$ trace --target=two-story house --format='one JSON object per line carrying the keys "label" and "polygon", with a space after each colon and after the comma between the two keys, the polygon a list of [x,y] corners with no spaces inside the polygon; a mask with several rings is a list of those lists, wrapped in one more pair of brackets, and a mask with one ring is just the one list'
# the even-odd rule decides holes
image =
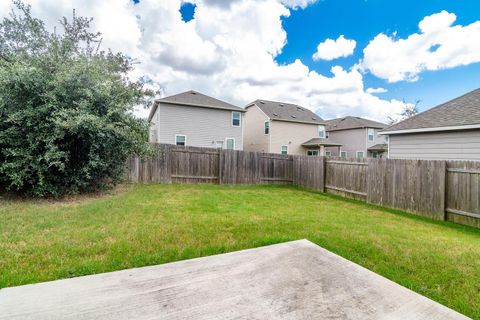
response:
{"label": "two-story house", "polygon": [[222,148],[227,149],[243,150],[243,119],[244,109],[192,90],[156,100],[151,108],[148,120],[150,124],[149,142],[154,143],[162,143],[189,146]]}
{"label": "two-story house", "polygon": [[325,121],[328,138],[333,140],[343,145],[339,148],[327,148],[326,155],[337,156],[348,158],[359,158],[370,157],[377,158],[386,157],[388,148],[387,139],[388,138],[378,133],[387,126],[386,124],[358,117],[346,116],[348,117],[339,118]]}
{"label": "two-story house", "polygon": [[340,144],[334,142],[326,138],[326,131],[325,122],[317,115],[308,109],[294,104],[263,100],[255,100],[245,107],[246,110],[244,124],[244,150],[249,151],[272,153],[316,156],[324,154],[326,147],[334,147],[339,148]]}

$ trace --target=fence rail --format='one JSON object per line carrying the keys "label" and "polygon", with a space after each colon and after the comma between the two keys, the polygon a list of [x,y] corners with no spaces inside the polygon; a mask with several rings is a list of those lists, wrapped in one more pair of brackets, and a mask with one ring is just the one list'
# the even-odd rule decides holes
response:
{"label": "fence rail", "polygon": [[140,183],[208,183],[231,184],[292,184],[324,192],[339,194],[387,207],[396,208],[440,220],[448,220],[464,224],[480,227],[480,162],[462,161],[405,160],[391,159],[349,159],[334,157],[329,158],[271,154],[241,151],[167,145],[159,145],[155,155],[144,159],[133,157],[127,162],[126,179],[131,182]]}

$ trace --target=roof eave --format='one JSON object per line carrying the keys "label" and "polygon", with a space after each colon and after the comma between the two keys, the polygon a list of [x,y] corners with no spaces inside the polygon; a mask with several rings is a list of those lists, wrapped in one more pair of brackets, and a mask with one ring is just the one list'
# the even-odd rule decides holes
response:
{"label": "roof eave", "polygon": [[475,124],[471,125],[451,126],[440,127],[420,128],[407,129],[393,130],[380,131],[379,134],[382,135],[391,135],[400,134],[417,133],[428,132],[449,131],[465,130],[474,129],[480,129],[480,124]]}
{"label": "roof eave", "polygon": [[247,111],[243,108],[237,107],[234,106],[230,108],[224,107],[218,107],[207,105],[197,104],[182,102],[171,101],[159,99],[155,100],[156,103],[160,103],[178,105],[183,105],[197,107],[203,108],[207,108],[219,110],[236,111],[241,112],[245,112]]}
{"label": "roof eave", "polygon": [[324,125],[326,124],[322,122],[318,122],[310,121],[312,122],[306,121],[297,120],[291,119],[293,120],[288,119],[284,119],[274,118],[268,117],[271,119],[269,120],[289,122],[298,123],[308,124],[317,125]]}

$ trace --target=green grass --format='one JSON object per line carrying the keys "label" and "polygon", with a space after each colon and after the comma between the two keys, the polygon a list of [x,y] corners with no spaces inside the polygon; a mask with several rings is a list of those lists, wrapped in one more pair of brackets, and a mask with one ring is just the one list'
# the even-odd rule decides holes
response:
{"label": "green grass", "polygon": [[134,185],[117,194],[71,202],[55,202],[28,200],[0,200],[0,287],[12,286],[168,262],[305,238],[400,284],[471,317],[480,319],[480,230],[444,222],[439,222],[336,197],[290,187],[270,186],[160,185]]}

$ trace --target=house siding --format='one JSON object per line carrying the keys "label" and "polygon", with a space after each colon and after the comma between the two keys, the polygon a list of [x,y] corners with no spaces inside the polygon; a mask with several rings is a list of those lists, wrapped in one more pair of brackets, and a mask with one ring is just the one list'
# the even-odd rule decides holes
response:
{"label": "house siding", "polygon": [[[374,129],[374,141],[368,141],[367,132],[367,128],[358,128],[356,129],[349,129],[333,131],[329,131],[328,134],[329,139],[335,142],[343,144],[340,149],[342,151],[347,151],[347,156],[350,158],[356,157],[356,151],[363,151],[366,156],[372,156],[372,154],[367,152],[367,149],[372,146],[378,144],[387,143],[387,139],[385,136],[379,135],[379,129]],[[331,152],[331,156],[340,156],[340,152],[338,147],[329,147],[325,149]]]}
{"label": "house siding", "polygon": [[264,135],[264,122],[269,119],[256,105],[254,105],[247,108],[244,117],[244,151],[265,152],[270,152],[269,147],[270,135]]}
{"label": "house siding", "polygon": [[295,123],[295,122],[278,121],[272,120],[270,126],[270,153],[281,153],[281,145],[288,145],[288,154],[299,155],[306,155],[306,149],[300,145],[312,138],[318,137],[318,125],[316,124]]}
{"label": "house siding", "polygon": [[[241,113],[241,123],[240,127],[236,127],[232,126],[232,111],[180,105],[164,104],[161,103],[152,119],[152,125],[153,131],[156,131],[156,142],[160,143],[175,144],[175,134],[187,135],[187,145],[201,147],[215,147],[215,142],[220,140],[225,142],[225,138],[235,138],[235,150],[243,150],[243,145],[242,132],[244,121],[243,113]],[[155,138],[149,141],[154,142]]]}
{"label": "house siding", "polygon": [[465,130],[464,131],[438,132],[406,134],[390,135],[389,148],[389,157],[400,159],[423,159],[446,160],[480,160],[480,130]]}

